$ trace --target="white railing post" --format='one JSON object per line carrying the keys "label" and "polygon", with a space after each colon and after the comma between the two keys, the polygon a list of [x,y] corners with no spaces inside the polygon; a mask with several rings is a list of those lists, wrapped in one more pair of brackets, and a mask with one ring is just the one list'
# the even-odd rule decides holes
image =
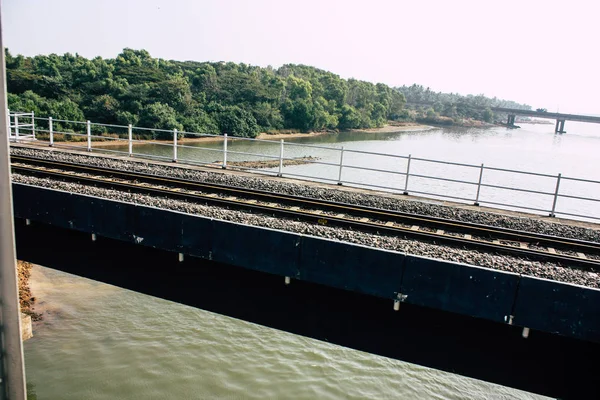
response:
{"label": "white railing post", "polygon": [[177,129],[174,129],[173,132],[173,162],[177,162],[177,155],[178,157],[177,150],[177,139],[178,133]]}
{"label": "white railing post", "polygon": [[132,156],[133,154],[132,148],[133,144],[132,131],[132,124],[128,124],[128,156]]}
{"label": "white railing post", "polygon": [[49,146],[52,147],[53,147],[54,143],[53,124],[53,118],[51,117],[48,118],[49,128]]}
{"label": "white railing post", "polygon": [[222,169],[226,169],[227,167],[227,156],[228,136],[225,132],[224,136],[223,147],[223,158]]}
{"label": "white railing post", "polygon": [[11,120],[10,109],[7,108],[6,112],[7,128],[7,132],[10,140],[12,135]]}
{"label": "white railing post", "polygon": [[559,190],[561,178],[561,174],[560,172],[557,176],[557,181],[555,191],[551,213],[548,215],[551,217],[555,217],[555,212],[557,201]]}
{"label": "white railing post", "polygon": [[35,140],[35,115],[33,110],[31,113],[31,123],[32,139]]}
{"label": "white railing post", "polygon": [[407,165],[407,166],[405,182],[405,187],[403,193],[404,195],[408,195],[408,184],[410,173],[410,168],[412,155],[410,153],[408,158]]}
{"label": "white railing post", "polygon": [[90,120],[87,120],[86,124],[87,134],[87,151],[91,152],[92,151],[91,136],[91,124]]}
{"label": "white railing post", "polygon": [[338,181],[337,185],[342,185],[342,176],[343,162],[344,148],[342,145],[340,152],[339,172]]}
{"label": "white railing post", "polygon": [[18,116],[15,112],[14,118],[15,134],[15,142],[18,142],[19,140],[19,121]]}
{"label": "white railing post", "polygon": [[482,181],[482,177],[484,168],[484,164],[482,162],[480,169],[479,179],[478,184],[475,202],[474,203],[475,206],[479,206],[479,200],[481,185]]}
{"label": "white railing post", "polygon": [[279,166],[279,170],[277,176],[281,177],[282,175],[283,162],[284,152],[284,141],[285,140],[281,139],[280,144],[280,153]]}

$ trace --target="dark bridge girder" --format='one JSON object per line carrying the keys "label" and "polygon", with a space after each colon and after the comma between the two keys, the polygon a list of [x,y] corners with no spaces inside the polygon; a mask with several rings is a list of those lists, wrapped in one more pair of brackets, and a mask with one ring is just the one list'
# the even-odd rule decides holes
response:
{"label": "dark bridge girder", "polygon": [[[16,220],[17,257],[37,264],[216,313],[363,351],[561,399],[600,398],[600,386],[596,383],[600,372],[600,348],[598,344],[533,330],[528,339],[522,338],[519,327],[403,303],[399,311],[393,311],[389,300],[297,280],[286,286],[282,277],[187,256],[184,262],[178,262],[176,253],[101,237],[92,242],[90,234],[33,222],[29,227],[23,220]],[[56,251],[63,248],[68,243],[68,251]]]}
{"label": "dark bridge girder", "polygon": [[[13,183],[15,217],[33,222],[28,226],[22,219],[17,229],[18,256],[22,259],[134,290],[272,327],[353,348],[560,398],[600,398],[595,377],[600,376],[600,364],[585,361],[600,358],[600,317],[597,311],[600,291],[523,275],[421,257],[298,234],[245,225],[167,210]],[[221,276],[221,288],[210,279],[212,274]]]}

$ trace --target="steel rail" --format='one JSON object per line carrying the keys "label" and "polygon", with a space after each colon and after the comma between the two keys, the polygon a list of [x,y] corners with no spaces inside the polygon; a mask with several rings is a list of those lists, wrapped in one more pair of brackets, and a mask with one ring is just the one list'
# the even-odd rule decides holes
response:
{"label": "steel rail", "polygon": [[461,233],[472,233],[507,240],[520,241],[524,239],[534,242],[558,246],[578,247],[586,251],[600,251],[600,243],[517,230],[474,223],[465,222],[430,216],[403,212],[372,207],[285,194],[278,194],[266,191],[235,186],[230,186],[213,183],[207,183],[191,180],[115,169],[60,161],[41,159],[33,157],[12,155],[11,160],[38,165],[43,167],[47,166],[78,170],[82,172],[101,174],[108,174],[126,179],[135,178],[139,180],[145,180],[151,183],[168,184],[187,187],[193,190],[200,190],[256,198],[271,202],[275,200],[287,204],[304,206],[308,205],[320,209],[338,212],[351,212],[355,215],[365,217],[377,217],[389,220],[395,218],[400,222],[413,224],[417,223],[423,226],[450,229],[454,232]]}
{"label": "steel rail", "polygon": [[[417,237],[426,240],[517,255],[546,261],[600,267],[600,260],[590,259],[513,246],[470,238],[463,238],[439,232],[439,228],[449,229],[454,233],[465,233],[497,239],[521,242],[525,241],[554,248],[566,248],[572,251],[590,254],[600,254],[600,243],[537,234],[476,224],[472,224],[373,208],[311,199],[296,196],[282,195],[236,187],[231,187],[152,175],[119,171],[110,169],[43,160],[35,160],[46,168],[50,165],[56,169],[76,169],[82,173],[107,175],[121,179],[143,183],[127,183],[36,168],[27,167],[13,164],[13,169],[39,175],[49,175],[65,180],[86,182],[106,187],[117,187],[125,189],[152,193],[222,205],[239,209],[252,209],[271,214],[283,215],[288,217],[306,219],[325,225],[343,226],[363,230],[389,234]],[[421,227],[437,227],[436,232],[427,232],[399,226],[389,225],[389,223],[405,223],[409,220]],[[268,205],[255,204],[239,198],[229,199],[214,197],[214,193],[221,193],[266,201]],[[186,193],[167,188],[150,188],[147,184],[154,185],[173,186],[177,189],[199,190],[213,194]],[[281,204],[309,207],[318,211],[282,209]],[[375,222],[358,221],[354,218],[361,216],[379,220]],[[30,161],[28,157],[13,156],[13,162],[25,158],[22,162],[36,163]],[[320,214],[323,210],[338,212],[336,216]]]}

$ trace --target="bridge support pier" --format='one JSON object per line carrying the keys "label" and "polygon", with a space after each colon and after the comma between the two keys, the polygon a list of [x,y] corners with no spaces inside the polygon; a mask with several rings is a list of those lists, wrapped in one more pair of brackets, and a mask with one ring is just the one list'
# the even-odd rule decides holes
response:
{"label": "bridge support pier", "polygon": [[557,119],[555,129],[555,133],[566,133],[565,129],[564,131],[565,119]]}
{"label": "bridge support pier", "polygon": [[509,114],[508,116],[507,125],[510,126],[514,126],[515,122],[516,115],[512,114]]}

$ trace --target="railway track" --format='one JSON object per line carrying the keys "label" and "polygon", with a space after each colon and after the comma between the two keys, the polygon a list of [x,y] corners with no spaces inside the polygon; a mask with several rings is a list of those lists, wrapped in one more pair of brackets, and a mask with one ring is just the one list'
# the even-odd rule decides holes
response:
{"label": "railway track", "polygon": [[323,225],[343,227],[355,230],[403,237],[452,246],[511,255],[532,260],[545,261],[583,268],[600,268],[600,243],[532,233],[504,228],[448,220],[439,218],[303,197],[195,181],[87,165],[63,162],[13,155],[11,159],[13,171],[26,174],[145,194],[160,196],[253,212],[312,222]]}

